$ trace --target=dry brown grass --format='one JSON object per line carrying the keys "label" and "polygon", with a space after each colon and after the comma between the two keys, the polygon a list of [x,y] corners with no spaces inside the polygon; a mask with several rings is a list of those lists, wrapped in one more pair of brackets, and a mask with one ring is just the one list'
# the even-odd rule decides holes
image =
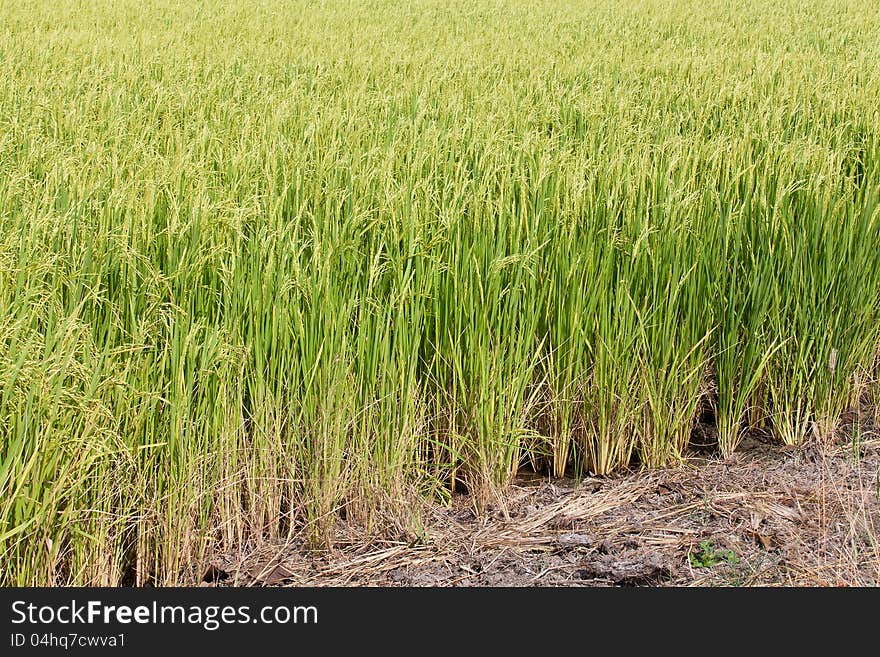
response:
{"label": "dry brown grass", "polygon": [[[505,504],[478,516],[463,495],[448,508],[427,508],[424,536],[402,536],[397,540],[378,540],[353,523],[338,522],[334,537],[335,550],[311,552],[301,538],[215,557],[209,570],[209,584],[326,586],[359,585],[468,586],[505,585],[720,585],[859,586],[880,584],[880,436],[863,430],[859,442],[797,449],[748,440],[742,450],[727,460],[693,457],[680,468],[583,480],[578,484],[524,475],[510,491]],[[734,557],[711,567],[695,567],[688,554],[700,555],[707,540],[717,552],[731,551]]]}

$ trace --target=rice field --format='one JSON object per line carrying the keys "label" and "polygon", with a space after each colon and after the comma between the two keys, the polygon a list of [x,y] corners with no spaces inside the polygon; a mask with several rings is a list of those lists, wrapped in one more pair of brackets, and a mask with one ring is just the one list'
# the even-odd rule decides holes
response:
{"label": "rice field", "polygon": [[321,548],[341,515],[378,535],[421,535],[421,506],[466,493],[480,510],[503,499],[506,487],[521,467],[560,476],[599,475],[680,463],[698,420],[717,428],[717,453],[729,456],[748,432],[758,429],[789,445],[834,441],[844,414],[880,405],[880,6],[867,0],[325,0],[32,0],[0,0],[0,585],[167,584],[191,581],[212,552],[304,535]]}

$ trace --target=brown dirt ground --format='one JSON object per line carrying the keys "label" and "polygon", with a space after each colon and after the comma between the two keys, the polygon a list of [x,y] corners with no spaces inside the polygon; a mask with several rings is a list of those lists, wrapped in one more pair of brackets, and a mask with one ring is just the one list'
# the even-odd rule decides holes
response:
{"label": "brown dirt ground", "polygon": [[[584,478],[578,483],[524,475],[512,486],[504,506],[478,516],[466,498],[456,498],[450,506],[429,509],[425,542],[378,541],[340,520],[333,551],[310,552],[301,541],[262,546],[239,554],[214,557],[201,585],[380,586],[789,585],[880,585],[880,432],[868,430],[855,447],[852,442],[832,448],[786,448],[751,437],[730,460],[694,456],[678,468],[603,478]],[[703,547],[721,554],[715,564]]]}

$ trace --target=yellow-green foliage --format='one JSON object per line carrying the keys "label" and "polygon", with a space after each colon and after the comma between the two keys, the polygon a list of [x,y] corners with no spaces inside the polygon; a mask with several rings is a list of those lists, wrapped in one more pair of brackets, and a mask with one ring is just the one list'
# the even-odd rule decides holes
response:
{"label": "yellow-green foliage", "polygon": [[880,9],[870,0],[363,0],[312,2],[288,0],[0,0],[0,584],[186,582],[210,552],[305,532],[320,545],[340,511],[374,529],[415,526],[419,501],[465,489],[481,506],[497,498],[524,461],[553,472],[606,473],[636,464],[655,468],[680,460],[701,406],[715,405],[721,453],[729,455],[749,426],[766,425],[787,443],[828,436],[853,396],[854,374],[870,372],[880,340],[880,213]]}

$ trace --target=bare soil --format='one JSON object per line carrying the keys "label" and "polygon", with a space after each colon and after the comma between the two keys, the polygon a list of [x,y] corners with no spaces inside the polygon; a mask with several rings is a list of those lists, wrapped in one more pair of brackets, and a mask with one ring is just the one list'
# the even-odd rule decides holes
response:
{"label": "bare soil", "polygon": [[502,506],[477,515],[466,497],[456,498],[450,506],[429,509],[424,540],[387,541],[370,538],[361,528],[339,521],[333,550],[316,552],[298,540],[282,544],[267,544],[233,555],[217,555],[206,568],[203,585],[375,586],[494,586],[873,585],[880,585],[880,433],[868,430],[859,441],[829,447],[786,448],[751,436],[734,456],[725,460],[694,455],[678,468],[572,481],[549,480],[533,474],[520,476]]}

